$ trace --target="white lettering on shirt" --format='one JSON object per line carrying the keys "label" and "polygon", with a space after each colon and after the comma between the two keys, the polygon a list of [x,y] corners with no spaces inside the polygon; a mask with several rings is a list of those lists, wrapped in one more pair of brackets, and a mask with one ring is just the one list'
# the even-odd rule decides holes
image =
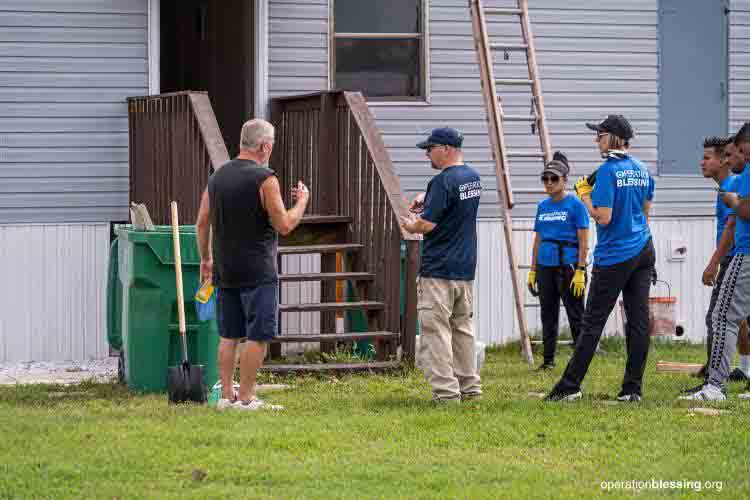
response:
{"label": "white lettering on shirt", "polygon": [[541,214],[537,217],[539,222],[565,222],[567,219],[568,212],[564,211],[557,211],[555,212],[550,212]]}
{"label": "white lettering on shirt", "polygon": [[472,182],[466,183],[459,185],[459,197],[462,201],[467,199],[476,198],[481,196],[481,181],[474,181]]}
{"label": "white lettering on shirt", "polygon": [[628,169],[615,172],[616,179],[616,187],[650,187],[650,175],[647,171]]}

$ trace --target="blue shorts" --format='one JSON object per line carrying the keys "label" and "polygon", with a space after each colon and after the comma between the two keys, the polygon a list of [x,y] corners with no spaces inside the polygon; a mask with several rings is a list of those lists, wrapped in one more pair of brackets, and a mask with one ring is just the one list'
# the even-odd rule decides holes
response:
{"label": "blue shorts", "polygon": [[219,335],[223,338],[232,339],[245,339],[260,342],[268,342],[276,337],[278,328],[279,296],[278,282],[245,288],[221,288],[217,290],[217,319]]}

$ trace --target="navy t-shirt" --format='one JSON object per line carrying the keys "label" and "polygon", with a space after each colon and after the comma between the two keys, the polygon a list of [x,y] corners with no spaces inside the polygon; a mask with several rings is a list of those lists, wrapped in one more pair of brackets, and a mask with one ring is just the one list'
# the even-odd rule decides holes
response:
{"label": "navy t-shirt", "polygon": [[639,159],[626,154],[624,158],[610,158],[599,167],[591,196],[593,207],[607,207],[612,209],[611,221],[606,225],[597,225],[597,242],[594,254],[594,263],[598,266],[611,266],[630,259],[639,254],[651,237],[647,219],[643,209],[645,202],[654,199],[654,179]]}
{"label": "navy t-shirt", "polygon": [[451,280],[472,281],[475,276],[477,247],[476,221],[482,187],[480,177],[476,171],[467,165],[457,165],[445,169],[428,183],[423,212],[421,218],[437,225],[430,233],[424,235],[420,276],[425,277]]}
{"label": "navy t-shirt", "polygon": [[[539,202],[534,226],[534,230],[542,240],[540,244],[537,256],[537,263],[544,266],[555,266],[573,264],[577,264],[578,254],[577,246],[578,242],[577,230],[589,228],[589,216],[585,205],[576,196],[566,195],[562,200],[555,202],[551,197]],[[560,245],[544,240],[553,240],[574,243],[576,247],[562,245],[563,263],[559,263]]]}
{"label": "navy t-shirt", "polygon": [[[734,210],[728,207],[722,200],[721,196],[717,194],[716,207],[716,226],[717,230],[716,241],[717,247],[718,245],[727,223],[727,219],[734,214]],[[720,183],[720,190],[728,192],[736,192],[736,188],[735,186],[739,176],[735,175],[730,175]],[[734,247],[731,252],[727,255],[732,256],[736,254]]]}

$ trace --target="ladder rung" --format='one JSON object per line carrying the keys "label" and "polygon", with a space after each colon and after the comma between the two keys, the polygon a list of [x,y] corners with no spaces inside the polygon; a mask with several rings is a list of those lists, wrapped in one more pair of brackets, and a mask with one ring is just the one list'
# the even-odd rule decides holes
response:
{"label": "ladder rung", "polygon": [[512,231],[515,232],[534,232],[534,229],[532,228],[512,228]]}
{"label": "ladder rung", "polygon": [[520,15],[524,12],[520,9],[516,8],[485,8],[484,11],[485,14],[494,15]]}
{"label": "ladder rung", "polygon": [[520,44],[498,43],[491,43],[489,48],[493,50],[516,51],[522,51],[528,49],[528,44]]}
{"label": "ladder rung", "polygon": [[516,268],[521,269],[531,269],[531,266],[529,265],[524,265],[520,264],[516,266],[518,267]]}
{"label": "ladder rung", "polygon": [[536,158],[544,158],[544,152],[528,152],[514,151],[510,151],[506,153],[506,157],[513,157]]}
{"label": "ladder rung", "polygon": [[541,307],[539,303],[526,303],[525,302],[524,307],[534,308],[538,308]]}
{"label": "ladder rung", "polygon": [[503,114],[501,118],[505,121],[518,121],[535,122],[539,119],[534,115],[509,115]]}
{"label": "ladder rung", "polygon": [[530,85],[534,82],[529,79],[497,79],[495,84],[502,85]]}

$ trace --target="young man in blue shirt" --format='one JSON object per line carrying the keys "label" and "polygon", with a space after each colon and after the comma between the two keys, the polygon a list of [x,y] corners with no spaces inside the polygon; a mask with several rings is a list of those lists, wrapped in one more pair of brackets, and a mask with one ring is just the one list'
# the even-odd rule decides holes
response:
{"label": "young man in blue shirt", "polygon": [[[681,397],[685,399],[711,401],[722,401],[727,399],[725,385],[730,373],[730,365],[733,360],[740,324],[746,318],[750,315],[750,166],[746,165],[735,184],[735,192],[722,192],[721,199],[735,214],[735,254],[725,274],[712,315],[711,328],[713,335],[711,342],[711,352],[708,365],[708,379],[702,389],[692,394]],[[750,158],[750,123],[745,123],[735,137],[734,143],[746,159]]]}
{"label": "young man in blue shirt", "polygon": [[618,402],[640,401],[642,396],[642,380],[650,343],[648,298],[655,262],[655,252],[648,224],[648,214],[654,194],[654,181],[646,167],[636,158],[626,153],[634,131],[622,115],[610,115],[602,123],[586,125],[597,133],[595,141],[605,162],[598,168],[593,187],[585,177],[576,183],[576,192],[597,224],[597,242],[594,252],[594,265],[581,333],[572,356],[561,379],[546,397],[547,401],[573,401],[582,398],[581,385],[590,364],[607,320],[621,291],[627,318],[626,339],[627,359],[622,388],[617,397]]}
{"label": "young man in blue shirt", "polygon": [[585,206],[578,198],[567,193],[566,186],[570,169],[566,156],[557,151],[550,162],[545,165],[541,178],[548,197],[538,204],[534,227],[535,236],[530,269],[528,276],[528,287],[533,296],[539,296],[542,327],[544,363],[538,369],[542,371],[554,368],[554,362],[559,326],[560,300],[564,303],[574,346],[579,334],[583,318],[586,275],[586,259],[588,252],[588,238],[589,216]]}
{"label": "young man in blue shirt", "polygon": [[479,173],[464,163],[462,149],[463,138],[457,130],[450,128],[433,129],[429,137],[416,146],[425,151],[433,169],[440,171],[429,183],[425,195],[417,195],[410,208],[418,218],[401,218],[401,225],[407,232],[423,234],[424,238],[417,289],[418,299],[418,312],[421,328],[418,356],[431,387],[433,400],[437,402],[457,402],[480,397],[482,392],[476,364],[473,324],[473,281],[475,276],[477,249],[476,220],[482,188]]}

